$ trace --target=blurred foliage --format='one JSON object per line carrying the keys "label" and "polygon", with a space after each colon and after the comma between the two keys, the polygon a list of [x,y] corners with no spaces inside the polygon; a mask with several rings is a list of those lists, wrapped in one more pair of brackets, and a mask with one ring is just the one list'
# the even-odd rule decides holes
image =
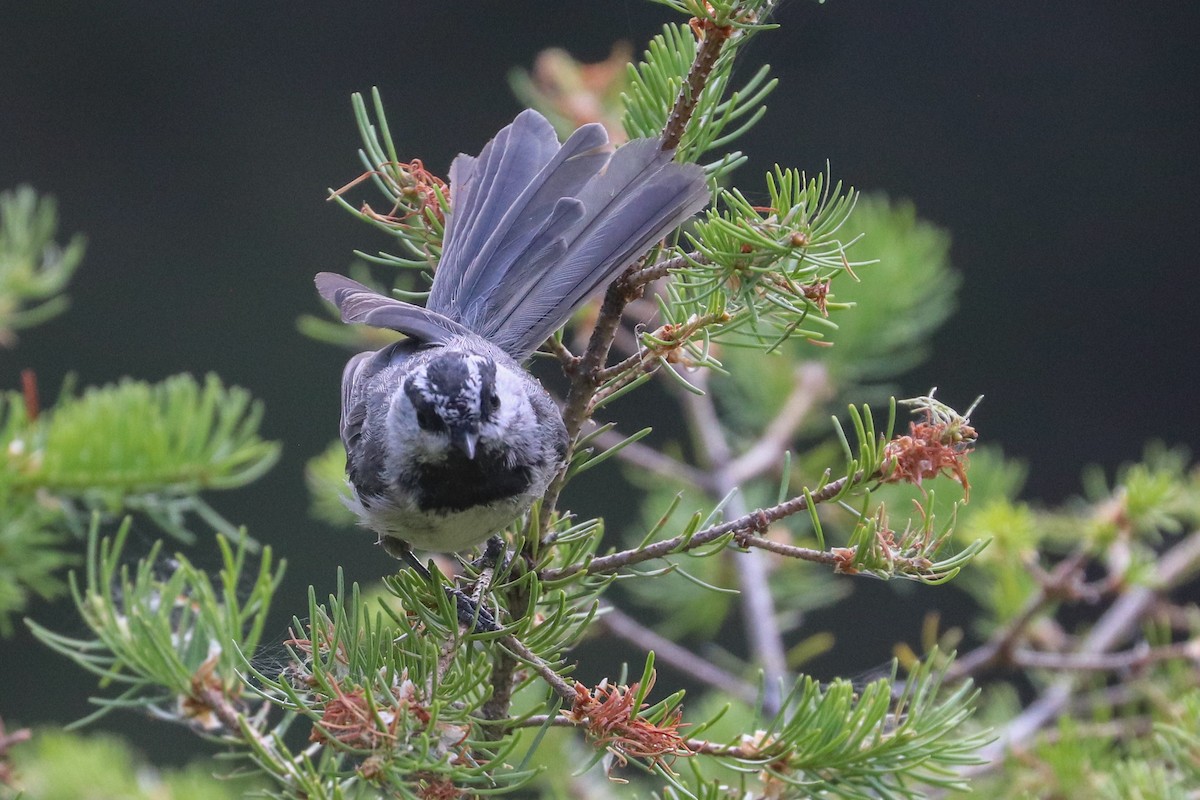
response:
{"label": "blurred foliage", "polygon": [[11,346],[15,343],[15,331],[39,324],[62,312],[67,307],[67,298],[61,293],[84,255],[83,237],[75,236],[64,247],[55,242],[58,224],[56,201],[50,197],[39,197],[32,187],[19,186],[15,190],[0,192],[0,347]]}
{"label": "blurred foliage", "polygon": [[123,741],[113,736],[92,734],[88,736],[49,729],[37,731],[31,741],[12,749],[12,765],[19,778],[15,787],[0,786],[0,797],[9,800],[20,798],[43,800],[181,800],[235,800],[246,797],[262,784],[261,778],[245,775],[235,777],[221,774],[228,770],[215,764],[196,762],[182,769],[165,769],[149,765]]}
{"label": "blurred foliage", "polygon": [[110,518],[132,511],[143,513],[165,531],[184,541],[194,540],[187,517],[194,514],[208,526],[236,538],[243,534],[200,497],[202,491],[236,488],[257,479],[277,461],[280,445],[258,437],[263,408],[242,389],[226,387],[212,374],[201,384],[189,375],[178,375],[154,385],[127,379],[113,385],[86,389],[78,396],[65,393],[56,406],[31,415],[26,396],[15,392],[0,394],[0,449],[5,455],[0,474],[0,576],[9,576],[0,589],[0,632],[8,630],[7,614],[23,609],[30,591],[49,598],[62,589],[54,571],[76,559],[66,547],[69,532],[81,535],[93,510]]}
{"label": "blurred foliage", "polygon": [[[52,493],[79,498],[96,507],[118,508],[129,498],[151,493],[180,497],[212,489],[227,489],[251,483],[274,465],[279,455],[279,444],[262,440],[258,434],[264,408],[242,388],[225,388],[218,377],[210,374],[202,384],[190,375],[176,375],[155,385],[128,379],[107,386],[85,389],[79,397],[67,396],[26,430],[26,454],[18,484],[45,488]],[[9,408],[18,409],[16,397]]]}
{"label": "blurred foliage", "polygon": [[[21,390],[0,393],[0,635],[11,633],[11,615],[24,609],[31,595],[52,598],[65,587],[56,573],[78,560],[71,547],[71,532],[81,536],[93,510],[111,517],[132,511],[142,512],[168,533],[189,542],[193,537],[186,520],[196,514],[205,524],[234,537],[243,535],[200,497],[202,491],[240,487],[258,478],[278,460],[279,445],[258,437],[263,409],[245,390],[226,387],[212,374],[202,383],[185,374],[154,384],[127,379],[75,395],[67,386],[54,406],[43,407],[35,374],[25,372]],[[12,343],[11,331],[41,322],[66,307],[61,293],[83,255],[83,240],[77,236],[64,248],[54,242],[58,217],[53,199],[39,197],[31,188],[0,194],[0,344]]]}
{"label": "blurred foliage", "polygon": [[32,496],[11,486],[7,470],[0,470],[0,638],[12,634],[12,615],[25,609],[32,595],[48,599],[59,595],[65,587],[58,574],[62,568],[79,562],[69,546],[71,538],[52,499]]}
{"label": "blurred foliage", "polygon": [[1174,678],[1149,697],[1141,697],[1135,712],[1112,717],[1099,712],[1091,721],[1066,717],[1021,758],[1011,758],[996,776],[973,782],[970,797],[992,800],[1020,800],[1024,798],[1058,798],[1097,797],[1106,800],[1194,800],[1200,779],[1200,690],[1193,685],[1172,696],[1168,689],[1188,683]]}
{"label": "blurred foliage", "polygon": [[[1110,480],[1095,466],[1084,470],[1088,494],[1057,509],[1039,509],[1016,500],[1012,492],[994,493],[978,507],[974,499],[959,525],[971,535],[991,537],[991,546],[974,562],[971,580],[958,584],[979,604],[974,633],[985,640],[1007,642],[1008,651],[993,668],[1015,670],[1041,695],[1068,699],[1050,720],[1058,722],[1000,762],[995,773],[972,782],[972,797],[1001,800],[1033,797],[1192,798],[1200,781],[1200,673],[1197,669],[1200,615],[1193,592],[1200,559],[1196,551],[1200,471],[1185,451],[1151,443],[1141,461],[1122,466]],[[1011,681],[985,681],[978,724],[1003,730],[1028,713]],[[1117,610],[1139,602],[1137,593],[1149,587],[1158,595],[1154,603],[1143,601],[1139,615],[1125,622],[1127,630],[1108,643]]]}
{"label": "blurred foliage", "polygon": [[886,390],[887,383],[924,361],[929,355],[929,338],[953,312],[961,277],[949,264],[950,234],[918,216],[912,202],[891,200],[879,193],[860,196],[847,225],[865,234],[853,247],[859,281],[839,281],[833,296],[840,303],[854,304],[854,313],[841,315],[835,346],[818,354],[845,391],[861,397],[860,391],[867,390],[869,400]]}
{"label": "blurred foliage", "polygon": [[311,511],[313,516],[331,525],[345,528],[353,526],[357,520],[344,501],[349,497],[346,479],[346,453],[340,442],[335,441],[330,443],[326,450],[308,461],[305,470],[305,478],[312,502]]}
{"label": "blurred foliage", "polygon": [[608,58],[601,62],[585,64],[578,61],[561,48],[550,48],[539,53],[531,70],[516,68],[509,72],[509,83],[515,95],[524,104],[539,111],[551,121],[560,137],[564,139],[577,128],[588,123],[597,122],[604,125],[612,142],[622,143],[626,135],[620,121],[625,109],[623,95],[628,85],[628,72],[633,53],[628,42],[619,42],[614,45]]}

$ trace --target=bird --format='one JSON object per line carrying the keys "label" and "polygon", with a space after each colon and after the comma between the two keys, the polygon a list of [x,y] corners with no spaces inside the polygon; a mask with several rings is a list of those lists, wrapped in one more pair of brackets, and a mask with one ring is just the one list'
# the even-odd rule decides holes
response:
{"label": "bird", "polygon": [[461,154],[452,161],[442,251],[424,307],[381,294],[347,277],[323,271],[314,278],[319,294],[340,309],[342,321],[389,329],[405,335],[390,345],[350,357],[342,375],[340,434],[346,453],[347,504],[388,553],[427,573],[411,551],[460,552],[480,544],[525,513],[564,467],[570,443],[558,405],[524,364],[575,312],[662,239],[708,203],[711,194],[702,167],[676,162],[659,138],[634,139],[614,149],[602,124],[584,124],[560,144],[552,125],[537,110],[525,110],[487,142],[477,156]]}

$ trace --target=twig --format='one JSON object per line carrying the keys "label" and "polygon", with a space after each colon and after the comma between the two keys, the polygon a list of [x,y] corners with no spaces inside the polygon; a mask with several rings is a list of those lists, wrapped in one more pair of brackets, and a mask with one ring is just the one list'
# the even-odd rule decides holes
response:
{"label": "twig", "polygon": [[607,605],[597,617],[598,623],[609,632],[633,644],[644,651],[653,651],[657,662],[668,664],[697,681],[734,696],[748,703],[754,703],[758,694],[752,686],[731,673],[717,667],[710,661],[653,631],[614,606]]}
{"label": "twig", "polygon": [[1187,641],[1154,647],[1143,644],[1130,650],[1116,653],[1061,653],[1021,649],[1011,654],[1014,665],[1024,668],[1045,669],[1085,672],[1137,670],[1161,661],[1177,659],[1200,660],[1200,638]]}
{"label": "twig", "polygon": [[29,728],[20,728],[10,733],[6,729],[2,716],[0,718],[0,786],[11,786],[12,774],[8,759],[9,751],[11,747],[29,740],[33,734]]}
{"label": "twig", "polygon": [[[625,446],[617,455],[617,458],[662,477],[677,481],[682,481],[701,489],[707,489],[711,484],[710,475],[686,463],[678,460],[640,442],[633,442]],[[621,443],[627,437],[615,430],[609,430],[595,437],[594,441],[603,450],[607,450]]]}
{"label": "twig", "polygon": [[758,536],[748,534],[736,535],[736,541],[740,546],[757,548],[795,559],[833,566],[844,563],[845,559],[832,552],[795,546]]}
{"label": "twig", "polygon": [[577,368],[581,357],[575,355],[565,344],[557,339],[552,337],[546,344],[552,354],[558,359],[563,370],[567,375],[571,375]]}
{"label": "twig", "polygon": [[[565,461],[569,461],[580,432],[588,417],[592,399],[600,384],[598,375],[606,360],[621,319],[623,309],[632,297],[628,294],[623,279],[618,277],[608,288],[585,352],[576,363],[562,414],[567,433],[568,449]],[[544,496],[540,523],[543,536],[548,527],[551,517],[557,506],[557,501],[566,482],[567,470],[563,469],[557,475]]]}
{"label": "twig", "polygon": [[[542,581],[554,581],[578,575],[597,575],[615,573],[624,568],[679,552],[691,550],[728,535],[765,530],[771,523],[808,509],[806,496],[800,495],[768,508],[755,510],[728,522],[708,527],[689,536],[681,535],[647,545],[641,548],[630,549],[595,558],[588,562],[541,572]],[[849,481],[858,484],[879,476],[866,476],[859,472],[830,482],[811,494],[814,503],[822,503],[839,495]]]}
{"label": "twig", "polygon": [[[592,399],[600,385],[599,373],[606,362],[626,306],[641,294],[646,281],[640,278],[638,283],[632,280],[633,275],[644,275],[645,264],[633,265],[609,285],[586,348],[582,356],[572,363],[571,383],[563,411],[563,418],[568,433],[569,451],[573,449],[578,436],[591,410]],[[705,37],[697,51],[685,82],[681,88],[662,132],[662,150],[673,150],[677,147],[693,114],[700,95],[709,78],[724,45],[735,29],[728,26],[718,26],[710,21],[703,21]],[[554,478],[543,499],[540,526],[544,536],[557,506],[558,499],[566,481],[565,468]]]}
{"label": "twig", "polygon": [[27,421],[33,422],[37,420],[41,410],[39,398],[37,375],[34,370],[26,368],[22,370],[20,374],[23,397]]}
{"label": "twig", "polygon": [[[651,338],[660,340],[665,343],[648,346],[639,341],[636,351],[624,360],[601,370],[597,377],[599,381],[606,382],[625,373],[631,373],[631,377],[637,377],[644,372],[652,371],[658,359],[676,351],[698,331],[713,324],[728,320],[728,315],[722,312],[695,316],[680,324],[667,324],[650,333]],[[596,403],[600,400],[603,392],[597,392]]]}
{"label": "twig", "polygon": [[736,30],[731,26],[718,26],[712,20],[699,20],[703,36],[686,79],[668,117],[662,136],[662,150],[673,150],[679,145],[705,86],[726,42]]}
{"label": "twig", "polygon": [[[493,691],[481,708],[481,715],[488,720],[501,720],[509,715],[514,685],[514,676],[518,663],[512,653],[502,648],[498,648],[493,656],[490,684]],[[505,599],[504,606],[512,619],[523,619],[528,612],[530,599],[529,593],[520,582],[512,582],[503,591]],[[517,568],[528,567],[523,554],[515,554],[511,566]],[[498,730],[485,729],[485,735],[490,736],[498,735]]]}
{"label": "twig", "polygon": [[[688,751],[693,754],[706,755],[759,762],[768,761],[779,753],[747,746],[732,745],[699,739],[686,739],[684,743]],[[532,715],[513,721],[512,728],[527,728],[547,726],[556,727],[579,727],[583,724],[581,721],[565,715]]]}
{"label": "twig", "polygon": [[947,673],[946,679],[953,682],[977,675],[1008,660],[1016,643],[1033,620],[1061,594],[1059,587],[1070,581],[1075,582],[1087,558],[1087,552],[1081,548],[1058,564],[1051,572],[1042,578],[1040,591],[1030,598],[1019,614],[995,636],[984,644],[956,659]]}
{"label": "twig", "polygon": [[501,637],[498,641],[513,654],[533,668],[550,686],[562,699],[573,702],[577,696],[575,690],[543,660],[511,634]]}
{"label": "twig", "polygon": [[750,746],[722,744],[705,740],[689,739],[685,742],[690,751],[697,754],[757,762],[764,762],[772,760],[780,754],[777,747],[774,751],[767,751]]}
{"label": "twig", "polygon": [[[1107,653],[1134,631],[1160,592],[1168,590],[1190,577],[1200,563],[1200,530],[1190,534],[1159,558],[1157,576],[1158,589],[1137,586],[1118,598],[1100,618],[1077,650],[1079,656],[1093,656]],[[1007,749],[1026,742],[1044,726],[1058,717],[1068,705],[1079,679],[1077,673],[1066,673],[1049,686],[1042,695],[1002,729],[994,742],[982,750],[979,755],[987,763],[967,771],[968,776],[996,768]]]}
{"label": "twig", "polygon": [[205,686],[199,690],[196,699],[210,709],[232,735],[238,734],[265,758],[269,759],[268,763],[258,760],[261,766],[287,784],[297,788],[305,784],[304,776],[293,760],[280,753],[273,738],[265,735],[255,727],[247,717],[232,704],[222,691],[213,686]]}
{"label": "twig", "polygon": [[706,264],[710,263],[709,259],[698,251],[693,251],[685,255],[679,255],[644,266],[634,270],[626,278],[626,282],[632,286],[644,286],[665,277],[674,270],[681,269],[693,263]]}
{"label": "twig", "polygon": [[741,485],[778,464],[793,435],[818,402],[827,398],[830,392],[828,373],[824,366],[813,361],[799,366],[794,373],[793,388],[777,415],[754,444],[728,466],[726,470],[730,481],[736,485]]}
{"label": "twig", "polygon": [[[778,624],[774,600],[771,594],[766,560],[762,553],[752,550],[733,561],[738,574],[742,615],[751,653],[763,669],[764,677],[763,705],[765,714],[769,717],[777,713],[782,703],[783,682],[787,673],[786,651]],[[728,507],[730,512],[742,516],[748,511],[744,496],[728,471],[732,454],[710,394],[698,395],[689,393],[683,396],[684,406],[703,461],[712,473],[713,488],[718,497],[729,496]],[[699,371],[696,377],[697,387],[704,389],[707,373]]]}
{"label": "twig", "polygon": [[[513,689],[513,677],[518,661],[512,654],[501,648],[494,654],[490,679],[492,692],[481,708],[481,715],[488,720],[497,720],[505,718],[508,714],[510,709]],[[491,729],[485,729],[485,734]]]}

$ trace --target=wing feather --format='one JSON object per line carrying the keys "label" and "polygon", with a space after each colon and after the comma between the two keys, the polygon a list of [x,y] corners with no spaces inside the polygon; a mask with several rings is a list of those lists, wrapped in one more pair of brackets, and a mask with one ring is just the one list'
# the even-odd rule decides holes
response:
{"label": "wing feather", "polygon": [[428,344],[442,344],[455,336],[469,334],[470,330],[459,323],[428,309],[382,295],[366,286],[341,275],[324,272],[317,275],[315,281],[319,293],[341,310],[343,322],[364,324],[394,330]]}

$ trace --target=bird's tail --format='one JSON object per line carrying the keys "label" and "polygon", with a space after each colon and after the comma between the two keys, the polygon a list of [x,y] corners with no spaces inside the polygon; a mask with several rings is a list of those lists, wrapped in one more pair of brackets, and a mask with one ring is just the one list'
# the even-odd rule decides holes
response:
{"label": "bird's tail", "polygon": [[710,195],[700,167],[675,163],[657,139],[636,139],[612,152],[604,128],[596,123],[579,128],[560,146],[551,124],[535,111],[526,110],[488,142],[477,157],[459,155],[450,169],[451,211],[447,222],[443,251],[426,308],[463,325],[523,361],[588,299],[680,223],[705,205]]}

